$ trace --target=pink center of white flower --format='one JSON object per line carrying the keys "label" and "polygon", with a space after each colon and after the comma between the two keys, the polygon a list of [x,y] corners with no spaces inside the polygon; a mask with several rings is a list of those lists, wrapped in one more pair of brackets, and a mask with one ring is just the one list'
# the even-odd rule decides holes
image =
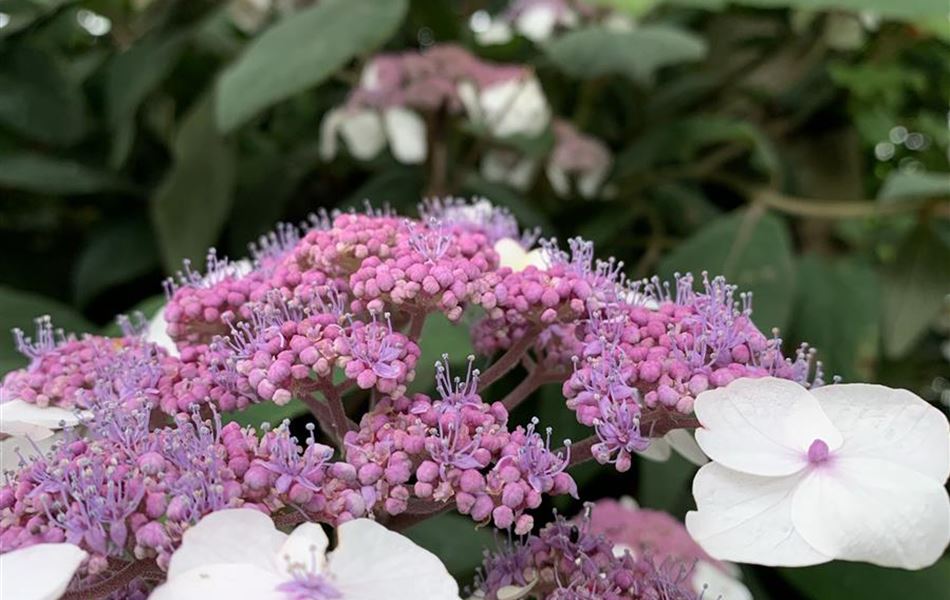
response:
{"label": "pink center of white flower", "polygon": [[811,464],[820,464],[824,462],[828,459],[830,454],[828,445],[822,439],[815,439],[811,444],[807,452],[808,459]]}

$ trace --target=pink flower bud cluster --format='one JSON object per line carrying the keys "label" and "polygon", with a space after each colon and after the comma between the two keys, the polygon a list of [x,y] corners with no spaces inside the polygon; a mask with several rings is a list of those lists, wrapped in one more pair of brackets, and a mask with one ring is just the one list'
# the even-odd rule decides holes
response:
{"label": "pink flower bud cluster", "polygon": [[68,541],[88,551],[91,557],[83,569],[93,577],[115,567],[115,562],[154,557],[164,569],[183,532],[206,514],[227,507],[253,507],[271,514],[289,506],[305,512],[312,519],[335,523],[366,515],[370,506],[362,499],[349,465],[328,462],[334,451],[310,438],[302,448],[283,425],[258,437],[254,430],[233,423],[222,425],[216,414],[211,422],[202,420],[197,414],[177,416],[174,426],[149,431],[147,406],[131,412],[111,406],[98,410],[85,438],[69,437],[48,456],[25,460],[15,478],[0,487],[0,553],[38,543]]}
{"label": "pink flower bud cluster", "polygon": [[357,467],[361,483],[372,488],[367,494],[379,498],[388,514],[398,514],[406,510],[411,497],[438,503],[454,502],[456,509],[479,522],[490,522],[501,528],[513,527],[518,534],[530,531],[534,520],[526,511],[539,507],[543,495],[576,494],[575,481],[564,471],[569,463],[569,452],[555,452],[550,449],[550,430],[544,439],[535,430],[536,420],[526,428],[508,429],[508,413],[500,403],[486,404],[477,393],[478,371],[470,367],[465,380],[450,378],[447,360],[437,366],[437,388],[441,398],[432,399],[422,394],[399,399],[364,417],[360,430],[346,434],[347,462]]}
{"label": "pink flower bud cluster", "polygon": [[436,309],[442,312],[451,320],[456,321],[461,317],[465,304],[479,296],[485,274],[494,271],[498,264],[498,258],[484,233],[446,226],[433,218],[425,223],[406,221],[393,240],[390,255],[384,258],[377,256],[368,257],[350,277],[350,286],[354,299],[351,308],[355,311],[366,309],[379,312],[388,306],[416,313],[424,314]]}
{"label": "pink flower bud cluster", "polygon": [[612,543],[603,536],[592,531],[588,514],[572,522],[558,516],[538,533],[507,544],[496,552],[486,555],[482,569],[476,579],[476,597],[494,600],[511,596],[517,588],[530,588],[530,596],[544,600],[635,600],[652,599],[675,600],[697,600],[698,596],[691,588],[687,576],[691,567],[670,558],[658,563],[650,553],[614,555]]}
{"label": "pink flower bud cluster", "polygon": [[65,408],[89,408],[89,395],[98,383],[106,380],[123,386],[129,390],[155,389],[164,370],[169,369],[174,362],[163,349],[142,340],[139,324],[135,326],[128,318],[119,318],[127,335],[117,338],[89,335],[79,338],[54,329],[50,318],[46,316],[37,319],[36,339],[25,336],[21,330],[14,330],[18,350],[31,360],[26,368],[12,371],[6,374],[0,387],[0,395],[4,401],[18,399],[41,407],[54,406]]}
{"label": "pink flower bud cluster", "polygon": [[[488,354],[507,349],[524,336],[535,334],[552,325],[568,325],[581,323],[589,310],[616,303],[622,298],[624,278],[621,272],[623,263],[610,259],[605,261],[594,259],[593,244],[580,238],[569,239],[569,251],[560,250],[554,240],[542,240],[548,268],[542,269],[532,266],[516,273],[505,267],[489,275],[485,285],[490,291],[481,296],[479,303],[489,315],[476,324],[473,332],[475,348],[481,353]],[[573,342],[568,342],[568,347],[574,347]],[[563,353],[563,349],[553,351]]]}

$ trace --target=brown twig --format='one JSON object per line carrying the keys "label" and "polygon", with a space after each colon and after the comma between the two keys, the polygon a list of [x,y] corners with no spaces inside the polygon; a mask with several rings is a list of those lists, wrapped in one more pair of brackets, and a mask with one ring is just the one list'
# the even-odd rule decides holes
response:
{"label": "brown twig", "polygon": [[528,329],[520,339],[514,342],[508,350],[503,354],[480,376],[478,390],[480,392],[502,377],[518,364],[521,360],[523,354],[534,344],[537,337],[542,328],[536,326]]}

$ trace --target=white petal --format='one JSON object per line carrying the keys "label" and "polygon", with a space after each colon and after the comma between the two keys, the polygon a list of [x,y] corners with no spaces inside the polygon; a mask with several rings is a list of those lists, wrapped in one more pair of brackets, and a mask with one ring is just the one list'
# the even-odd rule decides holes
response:
{"label": "white petal", "polygon": [[548,261],[547,254],[543,248],[535,248],[527,253],[527,266],[533,266],[540,270],[546,270],[550,265]]}
{"label": "white petal", "polygon": [[879,458],[912,469],[935,479],[942,484],[950,475],[950,425],[941,411],[909,391],[870,384],[836,384],[815,389],[811,392],[819,401],[824,412],[844,437],[844,442],[836,455],[852,457]]}
{"label": "white petal", "polygon": [[0,441],[0,472],[20,470],[20,454],[26,459],[47,454],[55,442],[62,438],[62,432],[40,429],[41,435],[25,437],[11,437]]}
{"label": "white petal", "polygon": [[349,110],[345,113],[340,126],[340,132],[351,154],[359,160],[368,160],[376,156],[385,147],[386,141],[381,118],[377,112],[370,110]]}
{"label": "white petal", "polygon": [[483,45],[498,45],[505,44],[511,41],[513,33],[509,24],[501,20],[493,20],[486,30],[475,32],[475,37],[478,44]]}
{"label": "white petal", "polygon": [[329,571],[336,586],[346,600],[416,600],[422,598],[429,600],[457,600],[459,592],[457,584],[437,557],[405,537],[369,519],[357,519],[343,524],[338,528],[339,545],[330,555]]}
{"label": "white petal", "polygon": [[663,438],[658,438],[656,439],[651,439],[650,444],[646,450],[638,452],[637,454],[647,459],[658,462],[666,462],[670,457],[672,452],[670,444]]}
{"label": "white petal", "polygon": [[465,109],[468,118],[477,126],[483,126],[485,123],[485,116],[482,110],[477,89],[474,83],[470,81],[461,81],[457,87],[457,94]]}
{"label": "white petal", "polygon": [[251,34],[255,33],[265,22],[269,14],[271,8],[272,0],[233,0],[228,7],[228,13],[233,23],[241,30],[246,33]]}
{"label": "white petal", "polygon": [[149,596],[149,600],[285,600],[288,596],[283,592],[278,592],[277,587],[286,580],[274,572],[251,565],[239,564],[206,564],[177,575],[159,587]]}
{"label": "white petal", "polygon": [[391,150],[395,158],[403,164],[418,164],[425,160],[427,153],[426,124],[416,112],[400,107],[394,107],[386,110],[384,114],[384,123]]}
{"label": "white petal", "polygon": [[639,505],[635,499],[631,496],[624,495],[619,500],[619,504],[624,508],[628,510],[634,511],[640,509]]}
{"label": "white petal", "polygon": [[684,429],[676,429],[667,433],[663,438],[669,443],[670,447],[690,462],[698,466],[701,466],[709,462],[709,459],[698,445],[692,432]]}
{"label": "white petal", "polygon": [[577,184],[578,190],[581,196],[585,198],[593,198],[597,193],[605,180],[610,168],[609,164],[590,170],[578,176]]}
{"label": "white petal", "polygon": [[281,563],[282,572],[287,574],[289,566],[293,564],[302,565],[308,572],[319,573],[323,572],[326,560],[325,555],[328,544],[328,539],[320,524],[307,522],[302,524],[295,529],[286,540],[278,552],[279,559]]}
{"label": "white petal", "polygon": [[564,170],[551,163],[549,163],[546,169],[546,174],[551,185],[556,194],[561,197],[565,197],[569,195],[570,191],[570,182]]}
{"label": "white petal", "polygon": [[22,436],[27,435],[41,437],[43,431],[53,429],[60,429],[64,426],[73,426],[79,423],[79,416],[72,410],[54,406],[42,407],[16,399],[0,404],[0,433]]}
{"label": "white petal", "polygon": [[529,187],[534,176],[536,165],[535,161],[527,157],[521,158],[514,157],[509,153],[490,150],[483,157],[480,167],[481,173],[486,180],[494,182],[502,182],[522,191]]}
{"label": "white petal", "polygon": [[518,241],[510,238],[500,238],[494,245],[494,250],[499,254],[500,266],[510,268],[516,272],[524,270],[528,265],[528,253]]}
{"label": "white petal", "polygon": [[794,496],[792,515],[796,528],[809,543],[821,552],[838,559],[870,562],[881,566],[920,569],[935,563],[950,542],[950,500],[942,485],[917,472],[883,460],[851,458],[833,456],[829,462],[812,469],[799,486]]}
{"label": "white petal", "polygon": [[329,161],[336,156],[338,150],[337,141],[337,137],[344,119],[344,108],[334,108],[327,112],[322,119],[320,127],[320,143],[319,150],[321,158],[325,161]]}
{"label": "white petal", "polygon": [[557,14],[554,8],[544,4],[536,4],[527,9],[518,16],[515,23],[517,30],[523,35],[529,39],[536,42],[548,39],[551,35],[557,22]]}
{"label": "white petal", "polygon": [[164,316],[165,306],[162,306],[153,317],[150,321],[145,339],[163,348],[172,356],[179,356],[179,352],[175,344],[167,332],[167,324]]}
{"label": "white petal", "polygon": [[5,553],[0,556],[0,598],[14,600],[55,600],[64,593],[75,572],[88,554],[75,545],[64,543],[44,543]]}
{"label": "white petal", "polygon": [[801,471],[807,464],[807,450],[815,439],[822,439],[832,451],[841,446],[842,437],[822,411],[818,402],[805,388],[791,381],[774,378],[738,379],[725,387],[703,392],[695,400],[694,411],[703,428],[696,429],[696,438],[703,451],[713,460],[733,469],[755,475],[785,475]]}
{"label": "white petal", "polygon": [[479,103],[483,112],[486,124],[493,135],[500,137],[507,137],[517,135],[536,136],[544,131],[550,119],[550,110],[539,82],[533,75],[525,75],[497,83],[483,89],[479,97]]}
{"label": "white petal", "polygon": [[379,88],[379,68],[378,64],[375,60],[368,63],[361,73],[359,87],[369,91],[373,91]]}
{"label": "white petal", "polygon": [[805,566],[826,562],[831,559],[811,547],[796,531],[792,521],[792,499],[801,475],[778,477],[762,477],[733,471],[716,463],[709,463],[699,470],[693,482],[693,493],[699,510],[687,513],[685,523],[691,536],[708,554],[717,559],[773,566]]}
{"label": "white petal", "polygon": [[211,565],[230,564],[252,566],[268,571],[279,572],[278,552],[288,536],[276,529],[270,517],[254,509],[226,509],[209,514],[184,533],[181,546],[172,555],[167,575],[170,580],[197,568]]}
{"label": "white petal", "polygon": [[693,570],[691,580],[695,591],[702,594],[703,598],[730,600],[753,600],[751,593],[746,586],[736,579],[710,563],[706,561],[698,561]]}

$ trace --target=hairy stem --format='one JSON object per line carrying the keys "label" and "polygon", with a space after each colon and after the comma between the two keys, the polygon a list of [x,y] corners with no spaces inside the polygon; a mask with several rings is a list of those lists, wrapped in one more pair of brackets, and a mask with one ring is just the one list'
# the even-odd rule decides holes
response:
{"label": "hairy stem", "polygon": [[527,330],[521,338],[513,343],[511,347],[480,376],[479,383],[479,392],[483,390],[502,377],[518,364],[524,354],[534,343],[540,331],[540,327],[535,327]]}
{"label": "hairy stem", "polygon": [[524,380],[523,380],[501,400],[506,409],[510,410],[516,407],[529,396],[543,385],[549,383],[555,383],[563,381],[566,376],[564,373],[556,371],[547,371],[536,366]]}
{"label": "hairy stem", "polygon": [[319,388],[326,400],[329,411],[330,425],[334,435],[341,444],[346,433],[350,431],[354,431],[358,429],[358,425],[347,416],[343,405],[341,393],[339,389],[331,384],[327,384]]}
{"label": "hairy stem", "polygon": [[106,598],[111,594],[124,588],[136,579],[161,580],[165,579],[165,574],[156,564],[153,560],[145,560],[133,562],[119,569],[107,579],[86,585],[75,585],[62,596],[61,600],[97,600]]}
{"label": "hairy stem", "polygon": [[420,339],[428,313],[422,311],[417,312],[413,312],[410,322],[409,329],[407,336],[412,340],[418,343]]}

